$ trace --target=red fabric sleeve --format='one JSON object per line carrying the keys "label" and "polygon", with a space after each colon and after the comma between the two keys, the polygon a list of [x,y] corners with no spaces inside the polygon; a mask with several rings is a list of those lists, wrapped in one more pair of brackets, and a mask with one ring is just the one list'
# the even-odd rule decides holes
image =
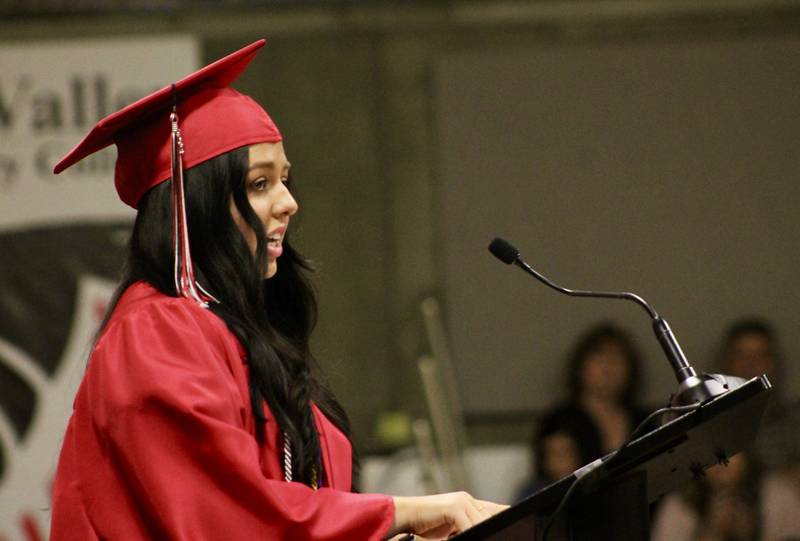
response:
{"label": "red fabric sleeve", "polygon": [[[89,518],[104,539],[131,539],[132,530],[146,531],[149,538],[192,541],[274,539],[332,540],[378,540],[385,536],[393,519],[394,507],[390,496],[357,494],[325,488],[315,492],[304,485],[265,477],[260,466],[259,446],[244,424],[250,405],[238,386],[235,361],[224,349],[217,317],[183,300],[169,300],[132,313],[112,323],[95,349],[76,408],[85,408],[103,455],[99,460],[115,474],[97,481],[95,487],[84,487]],[[127,524],[120,518],[131,513],[142,520],[137,524]],[[107,491],[109,499],[97,495]],[[113,497],[117,490],[125,495]]]}

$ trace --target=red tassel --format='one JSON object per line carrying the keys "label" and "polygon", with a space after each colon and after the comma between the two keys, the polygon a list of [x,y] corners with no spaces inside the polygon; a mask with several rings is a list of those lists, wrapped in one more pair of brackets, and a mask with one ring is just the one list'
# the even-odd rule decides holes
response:
{"label": "red tassel", "polygon": [[182,157],[183,151],[183,142],[178,124],[178,117],[173,105],[173,111],[170,116],[171,128],[171,158],[172,174],[171,191],[173,223],[174,279],[177,293],[181,296],[193,300],[203,307],[208,307],[209,302],[219,303],[217,299],[203,289],[196,281],[191,257],[185,201]]}

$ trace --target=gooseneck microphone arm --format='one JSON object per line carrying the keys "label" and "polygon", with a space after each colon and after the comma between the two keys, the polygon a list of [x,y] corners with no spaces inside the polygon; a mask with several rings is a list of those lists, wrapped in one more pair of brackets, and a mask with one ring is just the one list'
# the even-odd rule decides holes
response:
{"label": "gooseneck microphone arm", "polygon": [[521,259],[519,251],[506,241],[496,237],[489,245],[490,252],[501,261],[507,264],[514,264],[549,287],[559,292],[570,296],[583,297],[624,299],[636,303],[646,311],[652,320],[653,329],[660,345],[672,367],[679,385],[692,378],[696,378],[697,374],[688,362],[668,324],[643,298],[633,293],[627,292],[594,291],[569,289],[558,285],[534,269]]}
{"label": "gooseneck microphone arm", "polygon": [[634,302],[644,309],[653,320],[659,317],[653,308],[642,298],[634,293],[625,292],[597,291],[570,289],[558,285],[531,267],[523,260],[517,258],[513,263],[525,271],[533,276],[541,282],[555,290],[570,296],[581,297],[609,298],[626,299]]}

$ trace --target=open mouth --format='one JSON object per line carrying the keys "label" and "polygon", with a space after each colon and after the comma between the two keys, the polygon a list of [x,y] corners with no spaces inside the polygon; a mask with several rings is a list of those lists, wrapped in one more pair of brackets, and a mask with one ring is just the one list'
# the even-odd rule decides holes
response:
{"label": "open mouth", "polygon": [[277,227],[267,233],[266,237],[267,243],[266,247],[268,256],[271,259],[279,258],[283,251],[282,242],[286,229],[286,225]]}
{"label": "open mouth", "polygon": [[267,238],[267,254],[270,259],[276,259],[281,256],[283,251],[282,242],[282,235],[272,235]]}

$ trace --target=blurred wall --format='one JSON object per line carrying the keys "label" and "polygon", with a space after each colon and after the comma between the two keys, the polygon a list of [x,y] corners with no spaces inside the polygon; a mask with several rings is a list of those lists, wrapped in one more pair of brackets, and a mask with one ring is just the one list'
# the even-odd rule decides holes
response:
{"label": "blurred wall", "polygon": [[[715,372],[716,341],[734,316],[757,314],[773,320],[788,352],[800,351],[797,270],[800,266],[795,233],[800,230],[798,169],[800,141],[800,36],[694,36],[667,36],[647,41],[619,39],[545,46],[516,51],[471,49],[443,53],[437,64],[437,100],[442,196],[443,255],[451,334],[466,408],[472,411],[508,411],[546,407],[563,380],[566,346],[594,322],[611,318],[635,332],[645,360],[644,399],[662,405],[676,388],[675,377],[650,329],[650,317],[632,302],[567,298],[489,256],[484,249],[494,235],[506,236],[533,267],[570,288],[636,291],[670,322],[690,362],[700,369]],[[800,391],[800,369],[790,354],[783,380],[773,383],[792,395]]]}
{"label": "blurred wall", "polygon": [[[294,239],[316,265],[322,312],[314,348],[326,373],[353,418],[358,442],[370,450],[379,447],[372,430],[379,411],[401,408],[424,412],[415,360],[428,349],[418,302],[430,293],[445,299],[445,313],[455,344],[469,406],[478,414],[498,409],[527,412],[558,396],[558,363],[578,331],[596,316],[618,316],[633,327],[642,344],[653,342],[636,308],[570,304],[490,261],[484,250],[492,234],[508,231],[543,270],[575,287],[639,288],[671,322],[702,367],[722,327],[693,317],[711,308],[723,320],[756,311],[779,316],[789,355],[797,354],[797,287],[789,281],[797,254],[790,240],[798,224],[792,205],[797,159],[783,154],[797,148],[790,117],[781,117],[774,143],[758,138],[757,158],[764,168],[780,166],[773,178],[779,191],[753,201],[757,183],[741,193],[728,189],[727,178],[703,174],[704,139],[687,141],[696,159],[671,175],[669,156],[659,155],[660,175],[691,191],[683,198],[665,184],[662,197],[650,202],[660,221],[654,225],[644,211],[623,219],[609,215],[599,230],[592,196],[602,192],[604,214],[645,201],[651,193],[637,170],[621,176],[614,159],[592,168],[589,156],[570,151],[574,135],[585,145],[591,134],[575,134],[555,115],[546,116],[542,131],[527,121],[541,121],[533,97],[569,110],[570,97],[592,96],[596,89],[575,90],[582,66],[588,66],[594,85],[619,78],[615,65],[657,74],[667,83],[674,74],[688,90],[703,87],[714,58],[692,70],[659,70],[662,61],[677,50],[691,59],[695,45],[707,55],[709,39],[733,70],[739,53],[777,36],[791,49],[764,50],[753,62],[779,62],[784,71],[796,60],[800,10],[795,2],[680,3],[647,2],[421,3],[402,8],[380,5],[210,9],[36,18],[17,17],[0,22],[2,40],[68,39],[88,35],[191,33],[201,39],[205,59],[211,61],[263,35],[270,42],[236,86],[264,104],[284,131],[302,208]],[[603,138],[619,152],[642,135],[630,126],[656,109],[665,116],[663,127],[682,137],[660,94],[615,86],[604,89],[617,111],[630,115],[591,127],[600,131],[619,129]],[[731,207],[769,211],[774,202],[779,212],[773,238],[748,237],[754,246],[767,242],[758,259],[778,273],[758,273],[762,266],[719,265],[715,253],[737,251],[734,239],[750,236],[751,224],[730,218]],[[698,251],[698,239],[709,224],[680,220],[691,200],[697,216],[720,216],[731,232],[708,239],[707,251]],[[525,149],[553,143],[561,150],[549,155],[547,183],[539,185]],[[738,101],[727,109],[697,111],[711,129],[726,129],[739,108]],[[617,64],[606,59],[598,66],[588,52],[617,44],[630,53]],[[496,306],[510,295],[524,302],[514,326]],[[563,180],[584,201],[577,212],[556,195]],[[741,297],[743,268],[763,281]],[[675,285],[714,283],[712,298]],[[770,111],[788,115],[800,113],[796,103],[772,103]],[[619,204],[608,193],[605,182],[626,181]],[[496,198],[497,189],[516,199],[514,214]],[[659,382],[669,380],[659,359],[649,359]],[[500,328],[507,351],[487,347]],[[513,229],[529,219],[545,227],[532,232]],[[769,305],[738,301],[759,298],[758,291],[770,291]],[[735,96],[758,119],[744,89]],[[670,132],[655,132],[657,137],[681,148]],[[796,86],[796,79],[788,76],[767,83]],[[643,276],[668,277],[666,284],[639,280]],[[660,261],[649,257],[656,252],[676,255]],[[798,391],[797,370],[786,387]],[[529,216],[521,210],[529,199],[535,212]],[[756,71],[748,75],[747,84],[759,85]],[[502,437],[527,438],[527,430]],[[475,223],[499,225],[475,231]],[[467,119],[475,102],[483,108]],[[735,152],[749,152],[744,139]],[[680,234],[652,237],[666,229]],[[663,252],[653,250],[657,240],[664,243]],[[547,79],[535,73],[545,64]],[[633,248],[621,255],[619,243]],[[662,401],[660,390],[648,398]]]}

